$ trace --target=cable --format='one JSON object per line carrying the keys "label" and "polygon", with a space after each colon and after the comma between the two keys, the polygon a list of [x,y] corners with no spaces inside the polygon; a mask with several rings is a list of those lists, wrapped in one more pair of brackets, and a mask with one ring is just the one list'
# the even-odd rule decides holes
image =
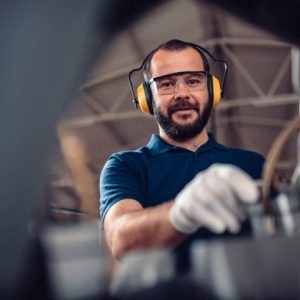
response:
{"label": "cable", "polygon": [[270,190],[272,179],[278,159],[284,146],[286,142],[294,131],[300,127],[300,116],[297,115],[286,127],[282,129],[282,130],[277,137],[270,150],[267,156],[266,163],[264,164],[263,175],[262,197],[262,201],[265,214],[269,214],[270,210],[270,205],[269,200]]}

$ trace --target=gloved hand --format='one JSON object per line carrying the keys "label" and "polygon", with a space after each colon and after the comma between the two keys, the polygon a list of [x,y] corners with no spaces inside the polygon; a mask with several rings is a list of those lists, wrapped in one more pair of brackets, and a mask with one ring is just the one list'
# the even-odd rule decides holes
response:
{"label": "gloved hand", "polygon": [[258,190],[253,180],[242,170],[232,165],[218,164],[214,164],[205,171],[198,174],[176,197],[174,205],[170,208],[169,218],[174,228],[180,232],[188,234],[195,232],[199,227],[205,227],[216,233],[221,233],[227,229],[231,232],[236,234],[240,229],[240,222],[245,219],[245,214],[242,203],[248,204],[253,203],[257,200],[259,195]]}

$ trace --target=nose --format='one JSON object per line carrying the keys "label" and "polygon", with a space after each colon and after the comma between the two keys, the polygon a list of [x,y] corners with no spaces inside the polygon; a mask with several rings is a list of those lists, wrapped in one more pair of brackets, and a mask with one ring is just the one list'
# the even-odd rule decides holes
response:
{"label": "nose", "polygon": [[188,99],[189,97],[189,92],[188,87],[184,81],[179,80],[176,82],[175,91],[175,95],[174,93],[175,99],[181,99],[183,98]]}

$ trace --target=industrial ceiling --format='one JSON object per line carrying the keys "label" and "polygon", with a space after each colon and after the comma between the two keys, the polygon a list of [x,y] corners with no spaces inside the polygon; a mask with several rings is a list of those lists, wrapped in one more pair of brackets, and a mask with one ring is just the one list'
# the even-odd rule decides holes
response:
{"label": "industrial ceiling", "polygon": [[[78,88],[72,100],[57,125],[58,131],[57,145],[53,149],[49,162],[48,188],[50,188],[49,205],[52,212],[59,219],[69,212],[83,216],[97,217],[99,196],[98,187],[99,174],[104,163],[111,153],[118,151],[137,148],[146,144],[153,132],[158,132],[154,119],[136,110],[132,102],[127,77],[129,71],[140,65],[144,57],[157,45],[169,39],[176,38],[197,43],[211,51],[216,57],[224,59],[229,62],[229,75],[227,82],[225,98],[215,110],[208,126],[214,132],[219,141],[234,147],[242,147],[259,152],[266,156],[280,130],[298,113],[299,97],[299,80],[293,80],[299,70],[299,53],[297,47],[267,31],[247,22],[216,6],[199,1],[172,0],[164,2],[151,10],[116,35],[105,48],[91,67],[89,74]],[[281,175],[289,180],[296,162],[296,135],[287,144],[277,166]],[[218,75],[219,70],[215,68],[214,72]]]}

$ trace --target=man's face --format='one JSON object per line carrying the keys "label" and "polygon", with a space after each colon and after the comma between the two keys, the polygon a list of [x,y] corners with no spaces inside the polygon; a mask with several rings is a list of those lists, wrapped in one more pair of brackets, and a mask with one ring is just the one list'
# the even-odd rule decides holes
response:
{"label": "man's face", "polygon": [[[151,88],[153,96],[153,106],[156,119],[160,126],[169,137],[178,141],[185,141],[199,134],[206,125],[210,114],[210,110],[208,100],[208,91],[206,81],[204,88],[195,90],[186,83],[189,82],[193,83],[193,77],[183,74],[183,75],[172,77],[174,88],[171,93],[163,94],[158,91],[159,85],[158,83],[151,84]],[[152,78],[154,78],[173,73],[191,71],[204,71],[204,66],[200,54],[194,49],[190,47],[179,51],[172,51],[160,50],[155,53],[151,62],[151,68]],[[162,84],[169,85],[169,82],[162,82]]]}

